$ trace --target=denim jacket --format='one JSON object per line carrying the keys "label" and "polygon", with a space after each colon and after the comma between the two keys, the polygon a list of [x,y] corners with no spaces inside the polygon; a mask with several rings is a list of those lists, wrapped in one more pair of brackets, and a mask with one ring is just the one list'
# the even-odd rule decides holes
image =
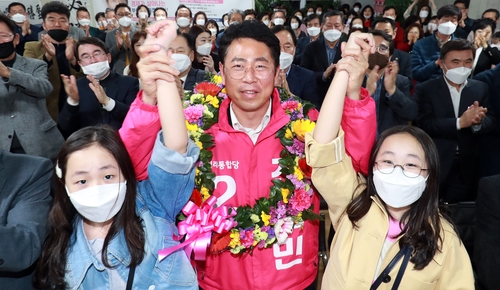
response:
{"label": "denim jacket", "polygon": [[[148,170],[149,178],[139,183],[136,209],[137,213],[141,219],[145,233],[145,255],[143,261],[136,267],[133,285],[133,289],[143,290],[174,289],[198,289],[197,278],[189,260],[183,250],[179,250],[158,262],[158,250],[176,245],[180,242],[172,240],[173,233],[178,234],[174,223],[176,216],[189,199],[194,186],[194,164],[198,158],[199,150],[197,146],[190,141],[188,145],[187,153],[182,155],[163,146],[161,131],[157,138]],[[67,255],[66,280],[69,289],[111,289],[109,278],[104,265],[93,255],[86,239],[80,216],[75,219],[74,231],[71,237]],[[129,271],[130,254],[126,244],[124,232],[120,231],[109,243],[107,258],[110,264],[115,266],[121,278],[126,282],[128,277]]]}

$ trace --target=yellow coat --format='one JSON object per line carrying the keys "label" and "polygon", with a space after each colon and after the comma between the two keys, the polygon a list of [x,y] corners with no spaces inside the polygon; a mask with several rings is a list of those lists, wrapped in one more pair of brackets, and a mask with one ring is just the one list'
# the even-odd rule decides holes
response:
{"label": "yellow coat", "polygon": [[[51,94],[46,98],[47,108],[49,113],[52,118],[57,122],[59,111],[59,94],[60,90],[63,85],[61,80],[58,66],[56,56],[52,60],[52,65],[48,67],[48,72],[49,80],[53,86],[53,90]],[[43,57],[46,51],[41,41],[36,42],[27,42],[25,45],[24,57],[33,58],[43,60]],[[71,75],[73,75],[77,78],[84,76],[83,72],[75,70],[72,65],[69,65]],[[75,48],[76,46],[76,40],[75,42]]]}
{"label": "yellow coat", "polygon": [[[345,212],[346,207],[351,200],[358,184],[364,184],[365,180],[361,175],[357,176],[353,168],[351,158],[346,155],[344,145],[344,132],[340,130],[338,138],[328,144],[319,144],[314,141],[310,132],[306,137],[306,153],[308,164],[313,167],[312,182],[329,205],[329,214],[336,232],[330,251],[330,258],[323,277],[322,289],[369,289],[375,278],[375,273],[384,242],[389,228],[389,217],[384,207],[378,197],[374,197],[371,207],[366,215],[358,221],[358,229],[354,228]],[[413,262],[408,264],[398,289],[416,289],[420,290],[433,289],[474,289],[474,282],[471,264],[466,250],[450,224],[441,218],[443,243],[441,252],[437,252],[433,260],[423,270],[417,271],[413,269]],[[377,277],[400,250],[397,240],[389,249],[383,261]],[[381,284],[378,289],[391,289],[396,276],[402,262],[402,258],[390,272],[391,282]],[[366,187],[362,185],[356,191],[357,195]]]}

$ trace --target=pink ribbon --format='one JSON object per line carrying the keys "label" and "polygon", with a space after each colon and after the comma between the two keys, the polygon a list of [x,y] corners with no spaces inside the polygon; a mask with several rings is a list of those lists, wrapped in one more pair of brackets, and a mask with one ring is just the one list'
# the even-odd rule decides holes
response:
{"label": "pink ribbon", "polygon": [[194,260],[206,260],[206,253],[211,241],[212,232],[216,232],[220,234],[227,232],[238,224],[231,218],[237,214],[235,208],[230,215],[227,206],[215,207],[217,200],[216,196],[211,196],[199,207],[190,200],[181,211],[186,215],[186,219],[178,224],[178,230],[179,236],[173,236],[173,240],[179,240],[185,236],[185,241],[179,245],[159,250],[158,257],[160,261],[180,248],[184,248],[188,257],[191,257],[191,253],[194,252]]}

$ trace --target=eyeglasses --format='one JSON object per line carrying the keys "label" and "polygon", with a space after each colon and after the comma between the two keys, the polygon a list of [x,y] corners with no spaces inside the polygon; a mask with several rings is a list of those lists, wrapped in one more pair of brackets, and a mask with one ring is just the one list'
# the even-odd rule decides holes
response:
{"label": "eyeglasses", "polygon": [[416,164],[409,163],[402,165],[395,164],[390,160],[380,160],[375,162],[376,166],[379,171],[380,172],[384,174],[391,174],[394,170],[397,167],[401,167],[404,175],[407,177],[411,178],[415,178],[419,176],[420,176],[422,171],[426,171],[429,169],[424,169],[420,166]]}
{"label": "eyeglasses", "polygon": [[270,77],[272,73],[272,68],[268,66],[264,65],[257,65],[253,68],[249,67],[245,67],[242,65],[237,64],[233,66],[228,68],[228,73],[231,78],[238,80],[242,79],[247,73],[249,70],[253,70],[253,75],[258,79],[262,80],[266,79]]}
{"label": "eyeglasses", "polygon": [[9,40],[15,35],[11,33],[10,34],[6,33],[5,33],[0,33],[0,39],[5,40]]}
{"label": "eyeglasses", "polygon": [[95,51],[92,55],[86,54],[83,55],[79,58],[83,61],[88,62],[92,59],[96,59],[100,58],[100,57],[105,55],[106,54],[102,51]]}
{"label": "eyeglasses", "polygon": [[388,52],[389,48],[390,47],[386,47],[388,46],[381,44],[383,45],[380,45],[377,47],[377,51],[381,54],[386,54]]}

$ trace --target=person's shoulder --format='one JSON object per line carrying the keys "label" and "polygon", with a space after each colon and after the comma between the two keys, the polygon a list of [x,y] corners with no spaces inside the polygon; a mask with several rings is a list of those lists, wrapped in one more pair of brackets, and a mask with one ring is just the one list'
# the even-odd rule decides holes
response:
{"label": "person's shoulder", "polygon": [[467,82],[467,86],[472,87],[479,89],[487,90],[489,89],[488,84],[485,83],[479,80],[473,79],[468,79]]}
{"label": "person's shoulder", "polygon": [[16,61],[14,62],[21,62],[25,64],[27,64],[33,66],[37,66],[47,64],[42,60],[41,60],[33,58],[25,57],[18,54],[17,56],[16,54]]}
{"label": "person's shoulder", "polygon": [[25,43],[25,50],[30,48],[32,49],[36,49],[42,46],[42,41],[40,40],[38,41],[30,41]]}
{"label": "person's shoulder", "polygon": [[315,78],[315,73],[312,71],[306,68],[293,64],[292,63],[291,70],[289,73],[290,74],[300,74],[302,78],[303,77],[311,77]]}
{"label": "person's shoulder", "polygon": [[8,166],[10,170],[10,168],[21,168],[24,173],[29,169],[34,169],[38,166],[51,167],[53,163],[48,159],[43,157],[24,154],[14,154],[4,150],[0,150],[0,164],[4,167]]}

